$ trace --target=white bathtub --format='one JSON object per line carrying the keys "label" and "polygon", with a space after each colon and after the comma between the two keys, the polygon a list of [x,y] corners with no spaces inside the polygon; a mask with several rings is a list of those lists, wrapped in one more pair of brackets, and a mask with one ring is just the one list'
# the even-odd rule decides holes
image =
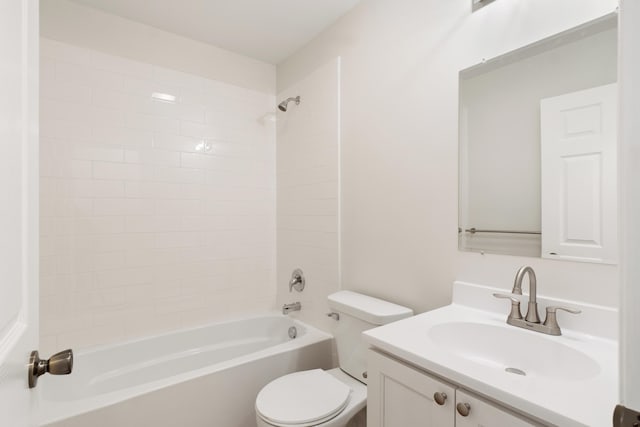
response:
{"label": "white bathtub", "polygon": [[[331,336],[309,326],[280,315],[269,315],[211,325],[75,353],[73,373],[68,376],[47,376],[40,379],[36,391],[40,393],[39,424],[59,427],[66,426],[101,427],[126,426],[255,427],[254,401],[259,390],[271,380],[290,372],[318,367],[327,369],[332,366]],[[298,335],[294,340],[288,337],[288,328],[295,325]]]}

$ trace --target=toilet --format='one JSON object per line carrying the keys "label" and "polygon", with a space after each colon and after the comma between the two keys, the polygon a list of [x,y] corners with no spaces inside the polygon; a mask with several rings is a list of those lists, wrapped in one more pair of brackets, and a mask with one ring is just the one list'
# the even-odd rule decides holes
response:
{"label": "toilet", "polygon": [[367,393],[366,356],[367,347],[362,340],[361,333],[366,330],[411,316],[414,311],[405,307],[351,291],[342,291],[329,295],[328,302],[331,311],[330,316],[337,320],[334,332],[338,356],[339,368],[328,370],[317,369],[297,372],[277,378],[262,388],[255,400],[257,427],[344,427],[366,404]]}

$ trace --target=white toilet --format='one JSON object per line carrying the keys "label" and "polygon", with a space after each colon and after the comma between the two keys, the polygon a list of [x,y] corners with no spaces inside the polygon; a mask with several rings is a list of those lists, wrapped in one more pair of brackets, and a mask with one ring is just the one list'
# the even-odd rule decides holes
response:
{"label": "white toilet", "polygon": [[263,387],[257,396],[255,405],[258,427],[307,427],[311,426],[334,427],[344,427],[366,404],[367,391],[366,386],[366,346],[360,337],[363,331],[414,315],[411,309],[375,298],[349,291],[341,291],[328,296],[329,306],[333,312],[331,316],[337,319],[334,335],[336,340],[339,368],[326,371],[319,369],[297,372],[280,377]]}

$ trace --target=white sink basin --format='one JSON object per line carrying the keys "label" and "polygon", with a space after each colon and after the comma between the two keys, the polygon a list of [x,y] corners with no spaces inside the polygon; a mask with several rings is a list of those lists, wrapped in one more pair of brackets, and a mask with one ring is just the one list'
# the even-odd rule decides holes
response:
{"label": "white sink basin", "polygon": [[428,337],[444,351],[449,351],[455,357],[459,357],[497,371],[501,373],[505,372],[530,378],[542,376],[557,380],[583,380],[596,376],[600,371],[599,365],[593,358],[558,341],[535,332],[526,331],[506,325],[500,326],[488,324],[465,322],[438,323],[428,329]]}

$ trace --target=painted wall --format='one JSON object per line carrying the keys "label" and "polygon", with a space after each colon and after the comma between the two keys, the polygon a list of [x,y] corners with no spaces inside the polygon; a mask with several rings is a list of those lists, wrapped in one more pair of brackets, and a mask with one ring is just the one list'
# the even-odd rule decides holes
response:
{"label": "painted wall", "polygon": [[[300,301],[303,309],[290,315],[330,332],[333,321],[327,317],[327,296],[340,289],[339,207],[340,103],[340,58],[334,58],[311,73],[300,81],[279,93],[278,101],[301,95],[301,105],[290,102],[287,113],[278,111],[277,132],[277,297],[278,305]],[[288,285],[292,271],[300,267],[305,273],[306,286],[303,292],[289,292]]]}
{"label": "painted wall", "polygon": [[[41,42],[41,140],[41,218],[41,348],[45,355],[64,347],[77,349],[180,328],[271,308],[275,305],[275,103],[274,95],[174,70],[44,38]],[[175,104],[153,100],[153,91],[177,96]]]}
{"label": "painted wall", "polygon": [[273,94],[275,85],[275,69],[273,65],[149,26],[132,21],[66,0],[41,0],[40,4],[41,26],[41,36],[75,45],[98,50],[110,54],[169,68],[250,89]]}
{"label": "painted wall", "polygon": [[457,173],[458,71],[477,63],[614,11],[617,5],[616,0],[496,0],[473,14],[468,0],[441,2],[415,0],[370,0],[359,5],[293,56],[279,65],[277,71],[278,89],[288,88],[331,58],[341,56],[341,258],[343,287],[381,297],[424,311],[450,302],[452,280],[458,279],[510,288],[517,267],[530,263],[538,273],[540,294],[612,306],[618,306],[618,267],[561,262],[531,258],[460,253],[457,249]]}

